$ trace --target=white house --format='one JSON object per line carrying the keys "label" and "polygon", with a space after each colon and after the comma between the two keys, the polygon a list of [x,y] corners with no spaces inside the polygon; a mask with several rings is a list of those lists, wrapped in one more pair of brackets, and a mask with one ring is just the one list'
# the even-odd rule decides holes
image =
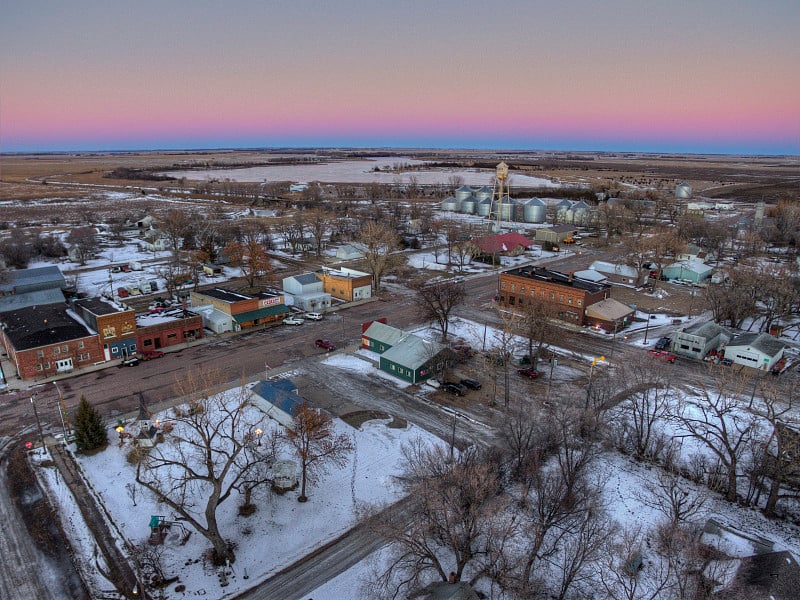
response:
{"label": "white house", "polygon": [[607,283],[635,287],[639,287],[643,285],[647,282],[647,277],[649,272],[645,269],[639,269],[629,265],[613,263],[602,261],[595,261],[589,266],[589,270],[593,270],[607,277]]}
{"label": "white house", "polygon": [[769,370],[783,357],[786,346],[778,339],[766,333],[745,333],[737,336],[728,343],[724,350],[724,356],[737,364],[761,370]]}
{"label": "white house", "polygon": [[226,313],[213,307],[212,305],[204,305],[206,306],[193,307],[192,311],[200,315],[203,323],[203,327],[217,333],[222,333],[234,330],[233,321],[233,317]]}
{"label": "white house", "polygon": [[356,260],[364,257],[365,253],[362,245],[358,244],[344,244],[336,249],[335,257],[339,260]]}
{"label": "white house", "polygon": [[321,312],[331,307],[331,294],[324,291],[324,285],[323,280],[313,273],[305,273],[299,275],[288,277],[283,279],[283,291],[289,294],[293,297],[294,305],[300,307],[306,311]]}

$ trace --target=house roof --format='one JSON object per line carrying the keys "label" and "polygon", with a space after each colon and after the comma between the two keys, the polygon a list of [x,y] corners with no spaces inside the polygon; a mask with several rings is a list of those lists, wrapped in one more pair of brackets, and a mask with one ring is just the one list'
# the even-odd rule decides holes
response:
{"label": "house roof", "polygon": [[293,276],[286,279],[294,279],[298,284],[305,285],[322,283],[318,276],[313,273],[305,273]]}
{"label": "house roof", "polygon": [[790,600],[795,599],[800,588],[800,566],[792,554],[786,551],[752,555],[742,559],[732,584],[712,596],[721,600],[739,598],[770,598],[774,600]]}
{"label": "house roof", "polygon": [[290,313],[288,307],[284,304],[279,304],[237,314],[231,315],[236,323],[246,323],[270,316]]}
{"label": "house roof", "polygon": [[733,337],[733,334],[726,328],[712,321],[705,321],[707,322],[696,323],[685,328],[683,332],[695,336],[710,339],[721,333],[725,335],[729,339]]}
{"label": "house roof", "polygon": [[441,344],[437,342],[425,339],[419,336],[413,334],[409,334],[382,354],[380,358],[409,368],[415,370],[421,367],[442,351],[445,347]]}
{"label": "house roof", "polygon": [[609,321],[613,321],[621,319],[632,314],[635,310],[627,305],[613,298],[607,298],[591,305],[586,308],[586,315],[591,317]]}
{"label": "house roof", "polygon": [[775,357],[787,346],[775,337],[766,333],[744,333],[735,337],[728,343],[727,347],[751,347],[759,351],[768,356]]}
{"label": "house roof", "polygon": [[3,313],[0,318],[5,326],[5,333],[17,351],[52,345],[92,336],[92,332],[82,323],[74,313],[62,303],[28,307]]}
{"label": "house roof", "polygon": [[473,243],[484,252],[491,254],[510,251],[518,247],[529,248],[535,244],[523,235],[515,232],[491,236],[487,236],[473,240]]}
{"label": "house roof", "polygon": [[623,264],[619,264],[602,261],[594,261],[589,267],[589,269],[608,274],[613,274],[633,278],[638,278],[640,275],[640,271],[635,267]]}
{"label": "house roof", "polygon": [[665,268],[676,269],[681,269],[702,275],[713,270],[713,267],[699,261],[681,261],[670,264]]}
{"label": "house roof", "polygon": [[607,280],[607,276],[600,272],[592,269],[583,270],[574,272],[573,277],[597,283],[604,282]]}
{"label": "house roof", "polygon": [[217,299],[224,302],[231,303],[254,299],[254,297],[250,295],[221,288],[214,288],[210,289],[193,292],[194,293]]}
{"label": "house roof", "polygon": [[298,389],[292,381],[287,379],[281,379],[274,381],[258,381],[251,389],[251,393],[255,394],[285,413],[293,417],[297,415],[302,406],[309,403],[298,394]]}
{"label": "house roof", "polygon": [[377,321],[373,321],[368,328],[364,331],[363,335],[367,337],[391,346],[393,346],[399,342],[405,336],[410,335],[404,331]]}
{"label": "house roof", "polygon": [[57,304],[63,304],[65,300],[63,292],[58,288],[49,288],[47,289],[37,290],[23,293],[0,296],[0,313],[38,305]]}
{"label": "house roof", "polygon": [[13,292],[18,288],[23,288],[29,286],[33,286],[41,288],[44,284],[52,284],[51,287],[60,288],[65,286],[65,280],[63,275],[57,266],[41,267],[10,271],[6,273],[8,279],[4,282],[0,283],[0,292],[8,293]]}

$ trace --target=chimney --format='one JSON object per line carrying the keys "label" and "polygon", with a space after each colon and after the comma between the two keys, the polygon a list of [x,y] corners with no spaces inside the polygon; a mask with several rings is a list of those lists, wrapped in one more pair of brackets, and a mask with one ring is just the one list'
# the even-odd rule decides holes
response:
{"label": "chimney", "polygon": [[571,284],[573,281],[574,271],[573,273],[571,270],[568,274],[568,280]]}

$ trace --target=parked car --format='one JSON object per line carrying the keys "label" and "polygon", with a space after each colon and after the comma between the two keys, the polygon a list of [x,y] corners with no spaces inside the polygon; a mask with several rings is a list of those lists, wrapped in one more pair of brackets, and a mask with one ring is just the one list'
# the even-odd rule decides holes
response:
{"label": "parked car", "polygon": [[298,317],[293,316],[285,317],[282,321],[284,325],[301,325],[304,323],[304,319]]}
{"label": "parked car", "polygon": [[441,387],[441,383],[436,379],[434,378],[430,378],[425,381],[425,384],[435,389],[439,389]]}
{"label": "parked car", "polygon": [[459,396],[464,396],[468,392],[467,388],[462,385],[458,383],[452,382],[447,382],[442,385],[442,389],[447,392]]}
{"label": "parked car", "polygon": [[126,367],[131,367],[139,365],[140,359],[135,356],[130,356],[132,357],[123,358],[118,365],[119,368]]}
{"label": "parked car", "polygon": [[671,338],[667,337],[662,337],[656,342],[655,347],[656,350],[664,350],[668,348],[671,343]]}
{"label": "parked car", "polygon": [[323,315],[321,313],[317,312],[308,312],[310,313],[306,313],[305,318],[311,320],[319,321],[323,319]]}
{"label": "parked car", "polygon": [[532,379],[538,378],[539,373],[531,367],[527,367],[525,368],[521,368],[517,370],[518,374],[525,377]]}
{"label": "parked car", "polygon": [[732,359],[728,358],[724,358],[720,360],[720,364],[726,366],[731,366],[733,363]]}
{"label": "parked car", "polygon": [[676,359],[676,356],[670,352],[663,350],[658,350],[652,349],[647,351],[648,355],[654,357],[666,360],[671,363],[674,363]]}
{"label": "parked car", "polygon": [[318,339],[314,342],[317,347],[322,348],[330,352],[331,351],[335,350],[335,345],[328,340],[324,339]]}
{"label": "parked car", "polygon": [[481,390],[482,384],[477,380],[469,378],[461,379],[460,384],[465,387],[472,390]]}
{"label": "parked car", "polygon": [[148,360],[160,358],[164,356],[164,352],[160,350],[150,350],[141,352],[139,359],[143,361],[148,361]]}

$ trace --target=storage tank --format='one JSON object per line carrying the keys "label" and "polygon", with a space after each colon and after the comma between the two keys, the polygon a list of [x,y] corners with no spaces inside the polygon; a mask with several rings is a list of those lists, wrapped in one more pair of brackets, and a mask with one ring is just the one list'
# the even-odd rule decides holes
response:
{"label": "storage tank", "polygon": [[497,208],[499,215],[500,220],[509,221],[514,219],[516,202],[514,202],[507,196],[503,196],[502,200]]}
{"label": "storage tank", "polygon": [[470,186],[464,185],[457,189],[455,193],[455,197],[457,201],[461,202],[466,199],[471,197],[473,194],[473,190]]}
{"label": "storage tank", "polygon": [[687,199],[692,197],[692,186],[686,182],[682,182],[676,186],[675,195],[676,199]]}
{"label": "storage tank", "polygon": [[487,217],[490,215],[492,201],[491,196],[480,200],[476,202],[476,213],[478,216]]}
{"label": "storage tank", "polygon": [[529,223],[544,223],[546,220],[546,206],[544,202],[538,198],[534,197],[526,201],[523,207],[523,221]]}
{"label": "storage tank", "polygon": [[475,197],[471,196],[461,201],[459,208],[459,212],[467,214],[475,214],[476,208],[476,202]]}
{"label": "storage tank", "polygon": [[455,197],[447,197],[441,204],[441,210],[455,212],[459,209],[459,203]]}
{"label": "storage tank", "polygon": [[483,186],[474,193],[477,201],[481,201],[487,199],[491,199],[493,192],[492,188],[487,186]]}
{"label": "storage tank", "polygon": [[587,222],[590,209],[589,205],[582,201],[577,201],[572,204],[567,212],[567,221],[573,224],[580,225],[585,225]]}

